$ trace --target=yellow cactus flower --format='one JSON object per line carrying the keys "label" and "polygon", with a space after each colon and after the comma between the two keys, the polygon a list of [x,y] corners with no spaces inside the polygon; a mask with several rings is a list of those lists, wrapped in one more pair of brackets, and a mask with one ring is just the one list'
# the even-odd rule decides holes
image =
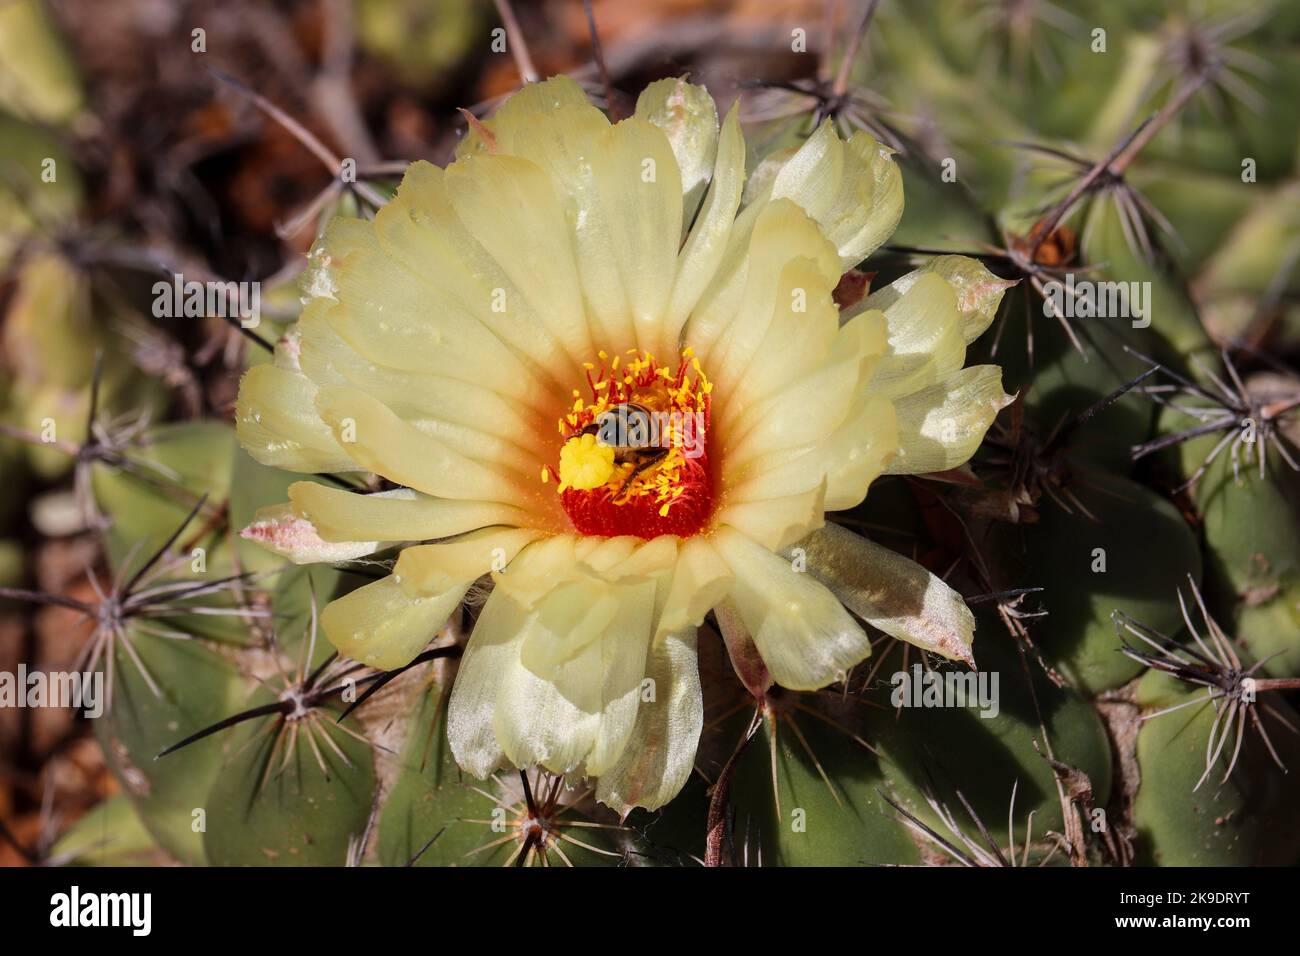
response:
{"label": "yellow cactus flower", "polygon": [[372,472],[398,487],[370,495],[303,480],[257,519],[248,535],[297,562],[339,560],[404,545],[390,575],[333,601],[321,614],[324,633],[341,653],[383,669],[404,665],[429,642],[479,579],[493,582],[458,667],[449,703],[448,736],[459,766],[479,778],[506,764],[594,779],[598,799],[621,812],[666,804],[689,778],[703,721],[696,630],[719,605],[778,685],[802,691],[829,685],[870,654],[863,622],[950,658],[969,661],[974,622],[961,597],[918,565],[824,520],[826,512],[855,507],[880,474],[945,471],[966,462],[1006,399],[997,367],[962,368],[967,345],[989,325],[1005,285],[971,260],[944,256],[841,312],[831,297],[841,277],[888,238],[903,212],[902,180],[889,151],[861,132],[844,142],[828,121],[799,148],[766,159],[745,183],[745,145],[735,109],[720,123],[708,92],[677,79],[647,87],[632,117],[612,124],[568,78],[529,85],[473,130],[446,169],[416,162],[374,221],[336,220],[312,253],[303,315],[269,362],[244,375],[237,410],[240,441],[259,462],[296,472]]}

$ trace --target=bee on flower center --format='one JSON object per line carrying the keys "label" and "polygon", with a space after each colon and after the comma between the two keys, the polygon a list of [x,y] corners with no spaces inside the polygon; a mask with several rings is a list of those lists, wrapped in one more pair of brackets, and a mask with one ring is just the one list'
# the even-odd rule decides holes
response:
{"label": "bee on flower center", "polygon": [[599,444],[613,448],[615,464],[629,464],[633,466],[612,498],[616,502],[623,500],[636,479],[663,461],[671,447],[671,435],[668,429],[660,429],[657,418],[645,405],[626,401],[601,413],[594,421],[583,428],[578,434],[595,434]]}

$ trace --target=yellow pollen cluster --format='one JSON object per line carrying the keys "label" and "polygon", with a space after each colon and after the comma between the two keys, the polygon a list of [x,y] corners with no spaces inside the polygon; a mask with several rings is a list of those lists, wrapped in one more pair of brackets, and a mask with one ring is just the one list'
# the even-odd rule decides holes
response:
{"label": "yellow pollen cluster", "polygon": [[[570,487],[582,490],[588,490],[600,487],[608,481],[614,472],[614,447],[599,444],[594,434],[584,434],[570,438],[561,449],[559,475],[561,492]],[[547,472],[543,469],[543,481],[548,480]]]}

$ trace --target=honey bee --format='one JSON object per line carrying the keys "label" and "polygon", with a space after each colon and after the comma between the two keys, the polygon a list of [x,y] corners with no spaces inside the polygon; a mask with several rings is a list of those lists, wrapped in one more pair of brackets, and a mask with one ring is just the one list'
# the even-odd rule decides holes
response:
{"label": "honey bee", "polygon": [[621,503],[637,478],[663,461],[669,452],[668,436],[661,434],[651,410],[637,403],[625,402],[611,407],[598,415],[595,420],[570,437],[575,437],[586,434],[594,434],[600,444],[613,447],[616,464],[633,464],[632,469],[612,497],[616,503]]}

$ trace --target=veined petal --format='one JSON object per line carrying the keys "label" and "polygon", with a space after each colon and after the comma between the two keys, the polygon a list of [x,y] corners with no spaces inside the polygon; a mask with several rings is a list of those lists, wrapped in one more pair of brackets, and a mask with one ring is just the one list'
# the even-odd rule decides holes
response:
{"label": "veined petal", "polygon": [[449,200],[467,230],[497,262],[548,331],[556,338],[579,368],[595,351],[582,300],[580,280],[569,232],[551,177],[534,162],[515,156],[472,153],[448,167],[445,176]]}
{"label": "veined petal", "polygon": [[635,110],[636,116],[655,125],[665,133],[675,155],[680,173],[683,203],[682,218],[684,225],[689,226],[708,186],[715,165],[719,136],[717,108],[712,97],[705,87],[689,83],[684,78],[668,78],[651,83],[639,95]]}
{"label": "veined petal", "polygon": [[654,581],[622,585],[618,614],[610,628],[600,639],[599,644],[603,667],[601,713],[595,741],[582,769],[584,774],[599,777],[620,760],[633,733],[642,698],[653,626]]}
{"label": "veined petal", "polygon": [[[787,198],[795,202],[811,217],[818,220],[827,215],[839,198],[845,179],[845,148],[832,120],[823,121],[805,142],[780,162],[779,168],[765,171],[772,175],[772,198]],[[869,180],[855,181],[859,203],[865,208],[869,208],[873,182]]]}
{"label": "veined petal", "polygon": [[697,744],[703,727],[703,700],[698,670],[695,629],[691,628],[683,632],[668,634],[651,649],[645,675],[652,683],[653,699],[641,701],[635,725],[619,759],[601,774],[597,782],[596,798],[624,817],[637,805],[652,811],[668,803],[684,786],[693,768]]}
{"label": "veined petal", "polygon": [[439,421],[480,432],[530,452],[536,461],[547,449],[545,431],[553,425],[555,415],[539,415],[546,401],[521,402],[474,383],[384,366],[362,357],[337,335],[318,309],[316,300],[307,305],[298,323],[301,369],[317,386],[348,385],[370,394],[406,420]]}
{"label": "veined petal", "polygon": [[[517,766],[541,765],[559,774],[580,771],[597,776],[620,756],[634,725],[649,643],[654,584],[610,585],[592,581],[593,591],[585,601],[567,595],[563,607],[549,607],[556,617],[540,633],[562,634],[586,618],[592,605],[601,602],[600,587],[618,592],[614,617],[599,636],[569,658],[545,668],[544,675],[536,673],[522,654],[517,665],[508,667],[492,723],[504,754]],[[530,616],[521,650],[526,654],[527,644],[537,636],[541,613]]]}
{"label": "veined petal", "polygon": [[869,638],[829,590],[806,573],[796,572],[790,563],[736,531],[723,527],[713,535],[713,543],[736,576],[729,596],[776,682],[791,690],[813,690],[844,678],[849,669],[866,658],[871,650]]}
{"label": "veined petal", "polygon": [[492,714],[493,733],[506,758],[516,767],[541,766],[556,773],[570,774],[584,763],[594,744],[600,721],[603,677],[600,642],[593,642],[546,678],[538,677],[516,656],[499,661],[504,670],[500,689]]}
{"label": "veined petal", "polygon": [[327,605],[321,614],[320,623],[328,639],[341,654],[374,667],[388,670],[403,666],[419,653],[435,636],[464,598],[469,583],[432,597],[409,597],[390,575],[349,593]]}
{"label": "veined petal", "polygon": [[832,120],[827,120],[781,168],[772,182],[772,199],[787,197],[799,204],[817,221],[836,248],[844,269],[855,266],[873,252],[895,230],[904,208],[901,176],[889,152],[864,131],[856,132],[847,143],[839,139]]}
{"label": "veined petal", "polygon": [[[573,165],[568,159],[580,153],[586,139],[610,125],[604,114],[594,107],[582,87],[568,75],[558,75],[540,82],[527,84],[503,102],[493,116],[472,127],[457,148],[457,157],[478,153],[504,153],[532,158],[556,173]],[[488,130],[490,137],[486,142],[479,128]]]}
{"label": "veined petal", "polygon": [[493,727],[493,717],[508,670],[518,664],[518,647],[529,612],[497,588],[488,597],[459,663],[448,706],[447,733],[454,757],[461,768],[476,777],[485,778],[506,759]]}
{"label": "veined petal", "polygon": [[311,482],[296,482],[287,489],[295,513],[311,522],[317,534],[326,542],[352,542],[362,535],[370,535],[382,541],[410,540],[415,541],[449,537],[493,525],[536,527],[537,517],[516,507],[495,502],[433,498],[409,489],[398,489],[370,494],[356,493]]}
{"label": "veined petal", "polygon": [[448,542],[408,547],[403,550],[394,568],[394,573],[404,592],[411,597],[438,594],[460,585],[470,583],[492,570],[503,570],[525,545],[541,536],[542,532],[530,529],[508,528],[490,528],[468,533]]}
{"label": "veined petal", "polygon": [[843,604],[880,631],[949,659],[958,660],[974,666],[971,650],[975,626],[975,618],[960,595],[918,564],[835,524],[828,524],[799,543],[805,554],[808,572],[827,585]]}
{"label": "veined petal", "polygon": [[812,260],[801,258],[785,264],[779,284],[772,320],[750,363],[727,394],[721,419],[735,421],[748,406],[787,387],[826,362],[833,343],[840,330],[840,314],[832,298],[834,283],[828,280]]}
{"label": "veined petal", "polygon": [[741,473],[729,476],[728,500],[732,502],[760,501],[809,493],[825,478],[826,484],[825,510],[832,511],[853,507],[863,499],[870,483],[882,474],[898,452],[898,431],[892,404],[887,400],[864,391],[858,395],[847,417],[828,437],[808,447],[762,456],[745,467]]}
{"label": "veined petal", "polygon": [[656,607],[657,620],[656,641],[663,639],[666,634],[693,631],[703,620],[708,611],[724,598],[735,577],[706,537],[693,537],[682,542],[668,588],[661,606]]}
{"label": "veined petal", "polygon": [[236,411],[237,433],[241,444],[255,460],[262,464],[290,471],[305,473],[361,470],[336,441],[328,425],[322,421],[315,408],[316,386],[303,375],[266,363],[249,369],[241,379]]}
{"label": "veined petal", "polygon": [[447,729],[454,756],[461,768],[480,778],[485,777],[506,759],[494,727],[494,717],[508,673],[519,666],[520,649],[531,616],[533,599],[521,602],[514,591],[502,586],[503,582],[552,580],[570,569],[574,559],[574,537],[556,536],[526,546],[504,572],[494,575],[497,585],[491,592],[480,614],[458,667],[449,704]]}
{"label": "veined petal", "polygon": [[579,543],[585,544],[596,539],[580,538],[571,534],[558,534],[535,542],[521,552],[516,560],[503,571],[493,574],[494,591],[508,594],[516,604],[530,612],[534,610],[541,599],[553,589],[556,583],[569,575],[579,559],[577,548]]}
{"label": "veined petal", "polygon": [[639,541],[635,550],[621,561],[609,568],[603,576],[608,580],[620,580],[626,577],[645,577],[669,573],[675,568],[679,553],[679,539],[672,536],[663,535],[647,541]]}
{"label": "veined petal", "polygon": [[[693,328],[688,328],[688,342],[710,365],[715,383],[725,392],[736,385],[757,351],[779,308],[788,308],[792,292],[781,285],[785,265],[795,259],[806,259],[822,277],[822,285],[833,290],[840,273],[834,250],[821,233],[817,224],[790,200],[773,200],[762,208],[749,240],[744,290],[724,331],[706,355],[704,345],[692,336]],[[821,289],[809,289],[806,298],[815,298]]]}
{"label": "veined petal", "polygon": [[[374,362],[391,368],[436,375],[483,386],[520,400],[536,393],[539,385],[514,352],[476,318],[476,310],[488,311],[493,295],[486,293],[476,309],[468,308],[447,294],[433,278],[446,267],[415,261],[408,266],[403,255],[397,255],[381,243],[377,225],[366,245],[357,242],[347,254],[334,256],[331,269],[337,302],[317,306],[330,326],[357,353]],[[394,207],[385,222],[409,213],[400,206]]]}
{"label": "veined petal", "polygon": [[556,676],[563,666],[584,652],[614,626],[620,611],[620,603],[628,592],[622,587],[605,582],[593,575],[571,571],[568,578],[557,583],[534,606],[520,654],[521,663],[543,679]]}
{"label": "veined petal", "polygon": [[[578,208],[577,217],[579,265],[587,300],[603,331],[602,344],[613,347],[630,339],[643,349],[667,356],[676,344],[664,340],[662,322],[672,290],[681,231],[681,178],[675,156],[662,129],[635,116],[605,131],[591,145],[590,164],[599,208]],[[584,224],[584,217],[590,218],[590,232]]]}
{"label": "veined petal", "polygon": [[869,364],[874,364],[884,344],[883,324],[876,315],[868,314],[839,330],[825,364],[795,380],[784,390],[768,395],[741,412],[737,420],[722,418],[720,438],[724,448],[728,482],[756,459],[816,446],[826,439],[846,418],[862,390]]}
{"label": "veined petal", "polygon": [[851,268],[874,253],[896,230],[904,209],[904,193],[901,173],[893,158],[893,151],[879,143],[864,132],[858,130],[849,140],[850,170],[861,169],[860,175],[869,175],[873,181],[871,213],[864,217],[857,215],[850,206],[839,219],[833,219],[825,223],[840,252],[842,261],[846,268]]}
{"label": "veined petal", "polygon": [[328,422],[340,444],[357,464],[394,482],[431,495],[472,500],[489,499],[528,508],[539,506],[540,492],[526,493],[519,483],[496,469],[469,459],[403,421],[379,401],[358,390],[342,386],[334,386],[320,390],[316,397],[316,406],[322,418]]}
{"label": "veined petal", "polygon": [[824,523],[826,483],[824,481],[816,487],[804,493],[776,498],[727,504],[717,515],[718,523],[730,526],[772,551],[780,551],[804,537]]}
{"label": "veined petal", "polygon": [[962,336],[962,319],[953,287],[941,275],[927,273],[916,276],[901,295],[893,295],[894,285],[867,297],[855,312],[859,314],[881,309],[885,316],[889,347],[869,385],[873,393],[891,398],[910,394],[942,380],[960,368],[964,359],[966,343]]}
{"label": "veined petal", "polygon": [[943,381],[893,402],[898,421],[899,455],[886,467],[889,474],[922,474],[948,470],[965,463],[975,451],[999,411],[1014,399],[1002,392],[1001,369],[997,366],[972,366],[958,371]]}
{"label": "veined petal", "polygon": [[536,584],[515,592],[523,596],[531,592],[533,616],[521,650],[521,662],[543,678],[584,650],[591,642],[641,627],[638,616],[629,621],[622,618],[630,604],[638,604],[647,594],[652,603],[642,608],[647,622],[653,620],[653,599],[658,593],[660,581],[673,570],[677,549],[676,540],[665,536],[648,542],[629,536],[602,540],[575,564],[547,577],[549,589],[539,596]]}
{"label": "veined petal", "polygon": [[954,290],[961,319],[961,335],[967,346],[981,335],[993,321],[1005,291],[1017,284],[1016,280],[1001,279],[992,273],[977,259],[956,255],[945,255],[932,258],[921,267],[900,277],[888,286],[873,292],[858,308],[888,309],[923,276],[935,274],[943,278]]}
{"label": "veined petal", "polygon": [[755,459],[813,445],[825,439],[846,417],[856,398],[855,387],[862,379],[863,357],[850,353],[828,363],[784,390],[754,404],[735,425],[735,432],[723,433],[725,468],[740,471]]}
{"label": "veined petal", "polygon": [[427,292],[431,307],[445,308],[454,313],[469,313],[496,335],[535,376],[547,381],[560,397],[567,395],[560,383],[568,380],[577,367],[557,338],[550,331],[503,268],[468,230],[451,205],[444,170],[422,161],[409,166],[395,198],[376,215],[373,228],[383,250],[398,259]]}
{"label": "veined petal", "polygon": [[[722,255],[708,277],[699,276],[704,291],[696,293],[693,280],[689,297],[683,295],[682,302],[691,297],[696,299],[683,331],[683,341],[702,358],[707,358],[733,320],[745,289],[749,266],[748,255],[749,245],[758,219],[766,204],[766,200],[741,208],[729,229]],[[680,315],[674,312],[674,320]]]}
{"label": "veined petal", "polygon": [[600,346],[615,348],[644,334],[654,342],[645,348],[660,348],[658,321],[672,283],[673,262],[680,239],[680,181],[675,156],[662,130],[640,117],[613,126],[587,99],[585,93],[569,78],[558,78],[530,85],[508,101],[486,125],[496,138],[490,149],[478,145],[475,151],[518,156],[538,165],[548,174],[562,200],[566,228],[572,238],[576,266],[592,326],[592,339]]}
{"label": "veined petal", "polygon": [[733,106],[722,127],[713,174],[703,205],[678,256],[677,272],[665,322],[665,340],[677,344],[687,319],[716,275],[728,251],[745,178],[745,144],[739,121],[738,107]]}
{"label": "veined petal", "polygon": [[825,457],[827,484],[825,507],[827,511],[844,510],[855,506],[865,498],[870,484],[883,473],[898,452],[898,426],[893,405],[886,399],[867,393],[848,417],[823,444],[818,452]]}
{"label": "veined petal", "polygon": [[575,552],[580,561],[588,567],[598,572],[604,572],[630,558],[642,540],[631,535],[621,535],[613,537],[598,537],[590,536],[579,538],[575,545]]}

